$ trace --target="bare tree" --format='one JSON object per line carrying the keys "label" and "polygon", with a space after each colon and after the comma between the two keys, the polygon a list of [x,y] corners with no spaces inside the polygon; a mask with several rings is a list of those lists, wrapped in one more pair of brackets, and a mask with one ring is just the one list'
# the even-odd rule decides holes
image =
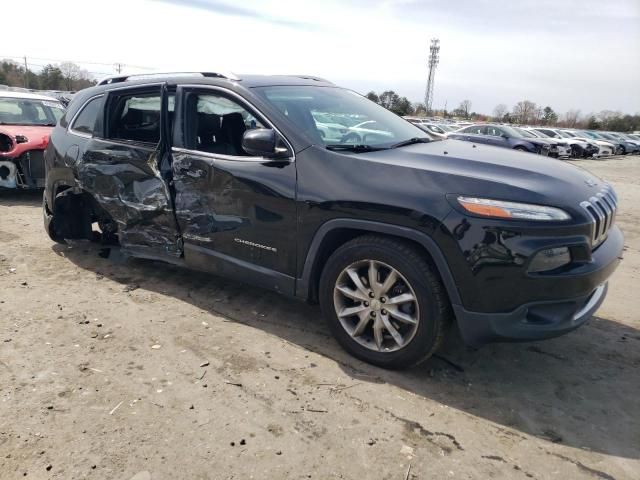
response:
{"label": "bare tree", "polygon": [[513,114],[516,119],[518,123],[523,124],[531,123],[535,117],[535,112],[537,108],[536,104],[528,100],[524,100],[519,102],[514,106],[513,110]]}
{"label": "bare tree", "polygon": [[503,104],[499,104],[494,108],[493,113],[494,120],[498,121],[502,121],[505,115],[508,111],[508,109],[507,105]]}
{"label": "bare tree", "polygon": [[460,104],[458,108],[461,112],[464,112],[464,116],[465,118],[469,118],[470,111],[471,109],[472,103],[469,99],[464,99]]}
{"label": "bare tree", "polygon": [[566,126],[571,128],[576,127],[580,119],[580,110],[568,110],[564,115],[564,122]]}
{"label": "bare tree", "polygon": [[59,65],[59,68],[62,73],[64,79],[66,90],[73,90],[75,82],[80,79],[81,71],[80,67],[76,64],[71,62],[64,62]]}
{"label": "bare tree", "polygon": [[414,112],[417,115],[425,115],[426,113],[426,107],[424,103],[418,102],[413,104]]}

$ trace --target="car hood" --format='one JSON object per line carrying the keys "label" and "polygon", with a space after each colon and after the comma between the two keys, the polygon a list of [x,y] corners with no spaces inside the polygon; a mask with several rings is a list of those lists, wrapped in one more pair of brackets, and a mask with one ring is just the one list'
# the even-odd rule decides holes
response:
{"label": "car hood", "polygon": [[[11,125],[0,125],[0,133],[10,137],[12,143],[11,148],[7,151],[0,152],[0,156],[5,157],[16,157],[29,150],[40,149],[45,149],[48,144],[49,136],[54,127],[44,126],[33,126]],[[16,136],[25,136],[28,141],[21,143],[16,142]]]}
{"label": "car hood", "polygon": [[[565,207],[575,211],[580,202],[597,193],[604,185],[603,181],[583,169],[559,160],[532,154],[456,140],[445,140],[436,142],[412,145],[396,149],[352,155],[355,157],[390,166],[387,178],[394,178],[393,168],[404,167],[414,170],[415,185],[445,194],[460,194]],[[411,178],[404,174],[402,178]]]}

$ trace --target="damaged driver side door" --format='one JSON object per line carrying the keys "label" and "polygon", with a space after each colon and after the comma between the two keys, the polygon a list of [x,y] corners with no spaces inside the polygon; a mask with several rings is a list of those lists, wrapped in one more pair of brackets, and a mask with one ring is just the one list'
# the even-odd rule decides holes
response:
{"label": "damaged driver side door", "polygon": [[168,91],[164,83],[111,90],[108,94],[103,116],[98,119],[97,134],[87,142],[77,169],[77,178],[83,190],[89,193],[110,221],[100,227],[114,230],[123,249],[137,256],[171,261],[182,255],[168,180],[163,177],[160,166],[169,144],[174,94]]}

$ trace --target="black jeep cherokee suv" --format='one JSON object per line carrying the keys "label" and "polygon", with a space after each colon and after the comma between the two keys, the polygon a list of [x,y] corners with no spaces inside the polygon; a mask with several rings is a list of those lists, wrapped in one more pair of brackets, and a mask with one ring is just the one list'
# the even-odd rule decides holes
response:
{"label": "black jeep cherokee suv", "polygon": [[289,76],[225,76],[213,73],[111,78],[76,95],[53,133],[45,155],[47,174],[43,206],[46,231],[54,241],[85,238],[118,243],[128,255],[161,260],[238,279],[309,301],[318,301],[336,338],[352,355],[384,367],[409,366],[427,358],[440,346],[449,323],[456,321],[464,339],[472,345],[501,340],[535,340],[559,335],[581,326],[601,304],[623,248],[623,236],[614,221],[618,199],[612,188],[582,169],[530,154],[456,140],[430,141],[421,129],[359,95],[318,78]]}

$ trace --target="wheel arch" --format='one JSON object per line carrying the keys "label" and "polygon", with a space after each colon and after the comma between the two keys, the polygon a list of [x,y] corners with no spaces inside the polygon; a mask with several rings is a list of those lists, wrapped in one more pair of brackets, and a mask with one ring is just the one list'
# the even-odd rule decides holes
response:
{"label": "wheel arch", "polygon": [[326,222],[316,231],[306,255],[301,278],[297,279],[295,292],[296,296],[305,300],[316,300],[320,275],[325,261],[336,248],[352,239],[362,235],[375,233],[408,241],[412,243],[425,253],[435,266],[442,280],[449,298],[452,304],[461,304],[461,299],[455,281],[445,257],[440,248],[430,236],[414,229],[402,226],[366,220],[350,219],[333,219]]}

